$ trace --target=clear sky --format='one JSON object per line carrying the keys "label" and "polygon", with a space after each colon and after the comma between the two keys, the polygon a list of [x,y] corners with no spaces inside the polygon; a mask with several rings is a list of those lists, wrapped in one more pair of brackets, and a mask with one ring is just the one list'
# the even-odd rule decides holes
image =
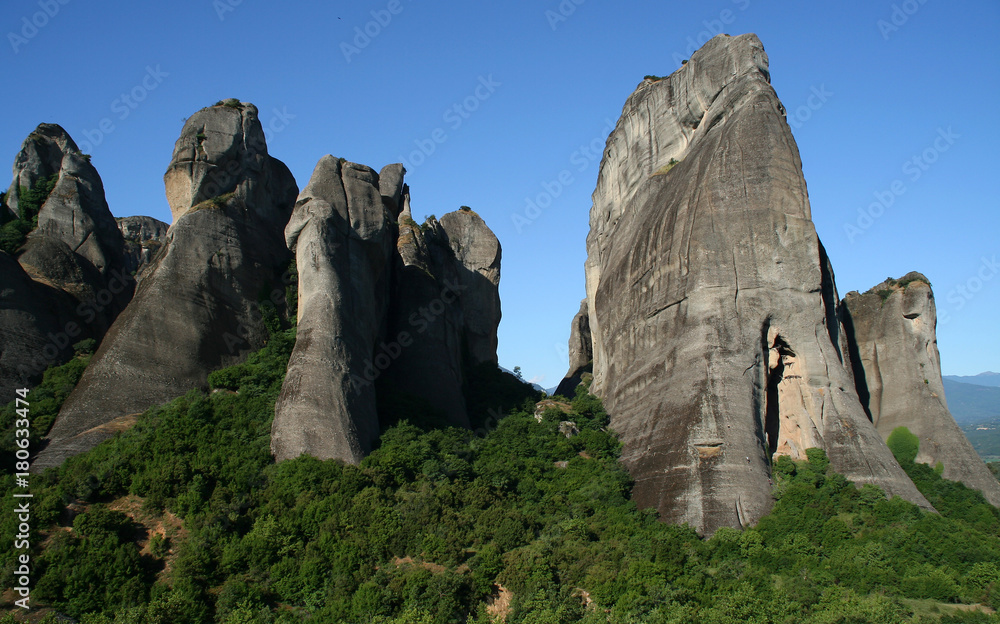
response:
{"label": "clear sky", "polygon": [[817,229],[834,263],[841,295],[917,269],[931,278],[937,297],[939,346],[946,375],[1000,371],[1000,236],[997,187],[1000,84],[1000,5],[994,0],[853,0],[819,3],[784,0],[716,0],[704,2],[569,0],[486,2],[367,0],[347,2],[236,0],[176,0],[172,2],[85,2],[81,0],[5,0],[0,7],[0,67],[5,87],[1,102],[0,161],[12,162],[24,138],[40,122],[60,123],[94,159],[115,216],[140,214],[171,220],[161,180],[185,117],[228,96],[256,103],[268,134],[269,152],[287,164],[303,187],[318,159],[328,152],[378,169],[391,162],[406,161],[415,217],[471,206],[484,217],[503,244],[499,362],[550,388],[565,374],[568,327],[584,293],[585,237],[601,149],[628,96],[646,74],[669,75],[710,34],[756,32],[768,51],[773,84],[788,111],[803,162]]}

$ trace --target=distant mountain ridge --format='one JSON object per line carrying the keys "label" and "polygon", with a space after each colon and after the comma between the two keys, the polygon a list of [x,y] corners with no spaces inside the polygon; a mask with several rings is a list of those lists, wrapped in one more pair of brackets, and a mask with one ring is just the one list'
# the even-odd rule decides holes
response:
{"label": "distant mountain ridge", "polygon": [[960,425],[975,424],[1000,418],[1000,388],[957,382],[951,376],[943,378],[946,400],[950,411]]}
{"label": "distant mountain ridge", "polygon": [[1000,373],[994,372],[984,372],[979,374],[971,376],[964,376],[946,375],[943,379],[956,382],[973,385],[991,387],[1000,387]]}

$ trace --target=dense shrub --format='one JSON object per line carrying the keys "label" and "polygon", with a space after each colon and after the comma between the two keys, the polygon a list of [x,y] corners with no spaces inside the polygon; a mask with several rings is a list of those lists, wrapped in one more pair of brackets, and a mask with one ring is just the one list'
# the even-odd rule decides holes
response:
{"label": "dense shrub", "polygon": [[12,220],[5,202],[0,210],[5,221],[0,228],[0,250],[10,254],[16,253],[24,243],[27,236],[37,225],[39,211],[53,189],[58,179],[58,173],[40,179],[30,188],[20,187],[18,197],[18,216]]}
{"label": "dense shrub", "polygon": [[[33,483],[39,510],[37,598],[88,624],[139,622],[358,622],[387,624],[493,622],[485,605],[504,593],[507,623],[554,622],[866,623],[997,621],[989,615],[948,610],[949,602],[996,604],[1000,589],[1000,513],[975,492],[943,479],[929,466],[904,466],[941,514],[929,514],[870,485],[859,488],[831,470],[825,453],[811,448],[805,463],[779,458],[774,467],[776,505],[757,526],[741,532],[725,528],[706,540],[687,527],[664,524],[629,500],[632,482],[618,460],[619,447],[599,400],[580,391],[569,413],[534,414],[534,397],[485,369],[471,379],[501,393],[494,402],[484,391],[477,405],[505,404],[506,417],[484,424],[479,433],[395,418],[383,433],[379,447],[357,466],[302,457],[274,465],[269,452],[270,420],[295,336],[291,330],[274,334],[267,347],[240,365],[212,374],[211,384],[224,392],[193,393],[143,415],[135,427]],[[126,496],[136,497],[150,514],[177,514],[184,530],[139,550],[146,528],[133,517],[111,510]],[[575,421],[580,433],[568,437],[559,431],[559,420]],[[935,605],[929,612],[915,613],[917,603]],[[421,407],[403,402],[399,410]]]}

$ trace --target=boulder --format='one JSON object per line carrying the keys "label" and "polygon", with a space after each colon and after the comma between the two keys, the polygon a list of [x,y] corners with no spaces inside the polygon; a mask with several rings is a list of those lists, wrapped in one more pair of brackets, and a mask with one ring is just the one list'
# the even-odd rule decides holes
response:
{"label": "boulder", "polygon": [[622,459],[635,480],[634,499],[642,507],[655,507],[666,522],[687,523],[706,533],[753,524],[772,507],[770,463],[782,453],[801,460],[810,446],[827,451],[832,468],[858,483],[874,483],[886,492],[931,508],[892,456],[862,408],[842,346],[834,280],[813,225],[800,159],[780,101],[769,84],[768,57],[756,35],[718,36],[704,45],[685,65],[664,80],[643,82],[629,98],[604,151],[591,211],[586,268],[587,299],[594,354],[592,392],[601,396],[624,445]]}
{"label": "boulder", "polygon": [[145,271],[132,301],[111,328],[77,387],[66,401],[48,436],[48,444],[32,465],[37,471],[61,463],[65,457],[87,450],[115,432],[110,424],[182,395],[193,388],[204,388],[210,371],[242,361],[247,353],[264,346],[268,333],[260,307],[269,299],[282,312],[285,288],[281,278],[291,259],[281,233],[291,213],[298,189],[286,165],[269,156],[255,106],[243,102],[237,106],[212,106],[193,114],[185,124],[164,178],[174,219],[159,253]]}
{"label": "boulder", "polygon": [[942,379],[936,335],[936,308],[932,289],[926,277],[919,273],[912,272],[899,279],[888,279],[865,293],[849,292],[843,302],[843,313],[857,351],[853,358],[857,387],[878,431],[885,440],[897,427],[905,427],[919,438],[920,446],[916,461],[943,468],[942,476],[980,491],[992,505],[1000,507],[1000,484],[975,451],[948,410]]}

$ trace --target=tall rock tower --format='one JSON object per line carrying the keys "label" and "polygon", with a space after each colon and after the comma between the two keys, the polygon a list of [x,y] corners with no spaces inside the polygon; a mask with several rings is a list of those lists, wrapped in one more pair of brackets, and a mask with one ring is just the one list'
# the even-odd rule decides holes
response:
{"label": "tall rock tower", "polygon": [[799,155],[782,106],[769,82],[768,57],[756,35],[716,36],[667,79],[644,81],[627,100],[621,117],[607,141],[591,209],[586,276],[588,311],[593,351],[593,392],[601,396],[623,443],[623,461],[635,479],[634,497],[639,506],[656,508],[667,522],[688,523],[709,534],[720,527],[750,525],[771,509],[770,465],[775,454],[803,458],[807,447],[824,448],[834,469],[856,482],[871,483],[929,509],[929,505],[902,470],[868,418],[856,392],[840,321],[834,276],[814,228]]}
{"label": "tall rock tower", "polygon": [[[205,385],[209,371],[238,362],[250,351],[262,347],[268,334],[260,310],[261,293],[284,292],[281,276],[291,260],[282,235],[299,189],[286,166],[268,154],[263,131],[254,105],[228,100],[193,114],[185,123],[165,175],[166,192],[174,220],[154,261],[145,268],[134,298],[112,326],[77,387],[67,399],[48,436],[49,443],[32,465],[37,471],[61,463],[64,458],[89,449],[129,424],[129,419],[147,409]],[[112,218],[110,225],[121,241],[120,231]]]}
{"label": "tall rock tower", "polygon": [[944,392],[936,334],[936,308],[930,283],[921,273],[912,272],[899,279],[887,280],[863,294],[856,292],[848,293],[843,303],[846,324],[855,350],[852,356],[859,395],[867,407],[878,432],[886,440],[897,427],[905,427],[919,438],[920,446],[916,461],[934,466],[940,464],[944,478],[962,483],[981,492],[992,505],[1000,507],[1000,484],[980,458],[948,410]]}

